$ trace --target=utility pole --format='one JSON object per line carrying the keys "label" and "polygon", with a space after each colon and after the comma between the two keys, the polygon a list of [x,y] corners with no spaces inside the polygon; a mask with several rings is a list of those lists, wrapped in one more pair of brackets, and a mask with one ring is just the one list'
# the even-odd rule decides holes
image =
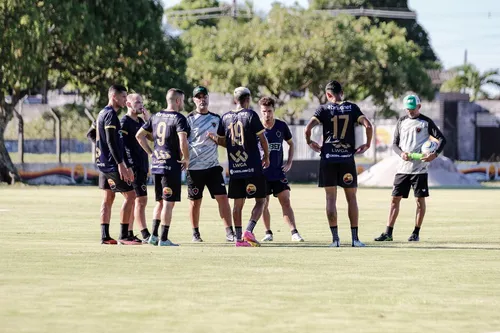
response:
{"label": "utility pole", "polygon": [[237,5],[236,0],[233,0],[232,3],[232,8],[231,15],[233,19],[236,19],[237,9]]}

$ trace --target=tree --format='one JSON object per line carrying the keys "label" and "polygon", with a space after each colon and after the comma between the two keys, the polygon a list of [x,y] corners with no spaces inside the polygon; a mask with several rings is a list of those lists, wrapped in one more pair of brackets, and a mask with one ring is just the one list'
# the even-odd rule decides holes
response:
{"label": "tree", "polygon": [[[169,8],[166,11],[167,16],[171,13],[175,11],[180,11],[201,9],[221,7],[221,3],[217,0],[182,0],[179,4]],[[174,16],[168,19],[169,23],[178,28],[183,30],[187,30],[196,25],[204,27],[215,26],[217,23],[217,18],[202,19],[185,19],[187,18],[176,19]]]}
{"label": "tree", "polygon": [[[421,50],[420,60],[425,62],[427,68],[438,69],[440,66],[436,55],[430,44],[428,35],[424,28],[414,19],[404,19],[377,17],[373,17],[369,20],[375,24],[379,25],[385,23],[393,22],[398,26],[406,29],[407,39],[411,40],[417,44]],[[325,9],[358,8],[362,7],[372,9],[394,9],[402,11],[409,11],[408,2],[407,0],[312,0],[309,8],[318,10]]]}
{"label": "tree", "polygon": [[[349,16],[332,17],[324,13],[319,14],[297,8],[285,8],[275,4],[265,21],[256,17],[250,22],[243,24],[228,20],[221,20],[216,27],[205,28],[197,27],[190,29],[185,38],[192,47],[192,55],[188,60],[187,76],[190,80],[211,86],[212,91],[231,92],[236,86],[246,85],[253,91],[256,98],[263,94],[274,96],[280,108],[300,92],[307,90],[322,102],[326,100],[324,94],[324,86],[330,79],[337,79],[346,86],[345,96],[352,100],[360,100],[370,96],[381,109],[386,111],[389,97],[396,97],[410,90],[432,99],[432,84],[419,57],[420,51],[416,44],[406,39],[404,31],[393,23],[383,23],[379,27],[371,25],[367,18],[356,19]],[[299,117],[294,102],[285,108],[289,117]]]}
{"label": "tree", "polygon": [[500,69],[494,69],[488,70],[482,73],[472,64],[461,65],[450,70],[456,72],[456,75],[442,84],[440,91],[445,92],[460,92],[464,90],[470,94],[470,101],[475,101],[479,99],[491,98],[490,93],[484,88],[488,86],[497,90],[500,90]]}
{"label": "tree", "polygon": [[143,94],[152,105],[164,105],[165,88],[175,86],[186,89],[187,84],[184,77],[186,55],[181,41],[165,35],[162,26],[163,9],[157,0],[140,0],[131,2],[124,6],[122,1],[78,1],[48,0],[35,2],[26,0],[20,1],[0,0],[0,23],[5,29],[0,30],[0,54],[2,61],[0,75],[0,181],[10,181],[10,174],[17,174],[8,154],[3,140],[5,127],[12,118],[15,106],[30,90],[41,90],[60,87],[70,82],[86,96],[97,102],[97,107],[102,107],[106,101],[107,88],[114,83],[123,83],[131,89]]}

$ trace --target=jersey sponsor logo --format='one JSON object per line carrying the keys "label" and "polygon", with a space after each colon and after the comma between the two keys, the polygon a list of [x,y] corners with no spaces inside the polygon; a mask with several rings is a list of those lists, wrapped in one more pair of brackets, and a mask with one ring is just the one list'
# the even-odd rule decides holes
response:
{"label": "jersey sponsor logo", "polygon": [[231,153],[230,152],[230,156],[234,163],[233,166],[235,168],[245,167],[247,166],[246,162],[248,158],[248,154],[246,152],[238,151],[235,154]]}
{"label": "jersey sponsor logo", "polygon": [[112,179],[108,179],[107,181],[109,185],[112,190],[116,189],[116,185],[114,181]]}
{"label": "jersey sponsor logo", "polygon": [[255,194],[257,189],[255,185],[253,184],[248,184],[246,188],[246,191],[248,195],[252,195]]}
{"label": "jersey sponsor logo", "polygon": [[230,170],[230,175],[241,173],[252,173],[256,170],[253,168],[247,168],[249,169],[239,170]]}
{"label": "jersey sponsor logo", "polygon": [[343,177],[343,182],[348,185],[352,183],[353,181],[353,177],[351,173],[346,173]]}
{"label": "jersey sponsor logo", "polygon": [[280,151],[281,149],[281,143],[270,143],[268,144],[269,146],[269,150],[272,151]]}
{"label": "jersey sponsor logo", "polygon": [[163,193],[164,197],[169,198],[172,196],[173,192],[171,188],[169,187],[164,187],[163,189]]}

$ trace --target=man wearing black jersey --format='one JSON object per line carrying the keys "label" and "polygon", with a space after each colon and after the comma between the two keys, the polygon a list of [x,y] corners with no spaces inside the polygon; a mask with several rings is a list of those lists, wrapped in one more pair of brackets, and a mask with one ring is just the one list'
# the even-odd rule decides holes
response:
{"label": "man wearing black jersey", "polygon": [[[362,247],[366,246],[358,239],[358,208],[356,195],[357,187],[357,172],[354,155],[363,153],[370,147],[373,131],[371,123],[363,114],[356,104],[342,101],[343,97],[343,89],[338,81],[330,81],[325,88],[325,92],[328,102],[319,106],[314,115],[305,128],[305,136],[307,144],[316,152],[321,153],[319,176],[319,187],[324,187],[326,194],[326,212],[333,240],[330,247],[340,247],[340,240],[338,235],[336,201],[337,195],[337,186],[343,187],[348,205],[348,214],[351,226],[352,242],[352,247]],[[367,142],[356,148],[355,137],[355,126],[358,122],[365,127]],[[316,142],[311,140],[311,130],[320,123],[323,125],[323,142],[321,146]]]}
{"label": "man wearing black jersey", "polygon": [[[173,209],[176,202],[181,200],[181,170],[187,170],[189,163],[189,150],[187,138],[189,134],[190,130],[185,116],[180,113],[184,107],[184,99],[185,95],[183,91],[173,88],[168,91],[166,96],[167,104],[167,109],[156,113],[149,120],[138,132],[136,137],[140,145],[152,158],[152,173],[154,177],[156,201],[162,203],[158,203],[155,212],[157,212],[161,206],[161,232],[160,239],[158,239],[158,224],[153,225],[153,233],[149,238],[148,244],[163,246],[178,246],[169,239],[168,235],[171,222]],[[154,142],[154,149],[150,149],[146,139],[147,134],[152,134]]]}

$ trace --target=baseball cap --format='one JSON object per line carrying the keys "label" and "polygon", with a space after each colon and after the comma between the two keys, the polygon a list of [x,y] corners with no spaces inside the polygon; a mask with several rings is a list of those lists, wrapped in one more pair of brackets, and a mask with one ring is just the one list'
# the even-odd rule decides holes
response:
{"label": "baseball cap", "polygon": [[327,90],[331,91],[336,94],[338,94],[342,91],[342,87],[340,83],[337,81],[333,80],[329,82],[328,82],[325,88],[325,90]]}
{"label": "baseball cap", "polygon": [[202,93],[206,95],[208,95],[208,91],[207,88],[206,88],[202,86],[198,86],[194,88],[193,92],[193,96],[194,98],[197,94]]}
{"label": "baseball cap", "polygon": [[404,98],[403,103],[405,109],[410,109],[412,110],[417,108],[417,104],[418,106],[420,104],[420,100],[418,96],[411,94],[412,95],[408,95]]}
{"label": "baseball cap", "polygon": [[235,89],[233,95],[236,100],[238,100],[241,96],[246,95],[251,95],[251,93],[249,89],[245,87],[239,87]]}

